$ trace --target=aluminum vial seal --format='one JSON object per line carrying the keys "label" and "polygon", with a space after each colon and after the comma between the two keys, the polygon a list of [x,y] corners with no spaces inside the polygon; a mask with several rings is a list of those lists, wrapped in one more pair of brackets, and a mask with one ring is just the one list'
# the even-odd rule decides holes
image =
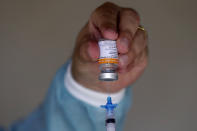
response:
{"label": "aluminum vial seal", "polygon": [[99,65],[101,71],[99,75],[99,80],[104,81],[113,81],[118,80],[118,75],[117,71],[118,63],[118,54],[116,45],[116,41],[112,40],[105,39],[101,39],[100,41],[99,39],[98,45],[99,43],[100,52],[100,56],[98,61],[100,65],[100,67]]}

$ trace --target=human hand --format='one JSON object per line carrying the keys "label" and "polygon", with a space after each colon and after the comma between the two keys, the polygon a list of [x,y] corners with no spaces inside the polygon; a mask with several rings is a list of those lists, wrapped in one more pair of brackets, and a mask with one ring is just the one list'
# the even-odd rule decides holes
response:
{"label": "human hand", "polygon": [[[78,36],[76,41],[76,45],[73,53],[72,60],[72,74],[75,80],[85,87],[98,91],[105,92],[116,92],[130,85],[136,81],[140,76],[143,72],[147,64],[147,56],[148,52],[147,41],[147,36],[145,31],[139,29],[140,19],[138,13],[132,9],[120,7],[110,2],[107,2],[97,8],[92,14],[87,24],[83,27]],[[113,82],[106,81],[108,82],[99,81],[98,78],[100,72],[99,65],[97,61],[99,57],[99,51],[98,40],[101,38],[103,38],[117,41],[117,47],[119,56],[118,73],[118,80]]]}

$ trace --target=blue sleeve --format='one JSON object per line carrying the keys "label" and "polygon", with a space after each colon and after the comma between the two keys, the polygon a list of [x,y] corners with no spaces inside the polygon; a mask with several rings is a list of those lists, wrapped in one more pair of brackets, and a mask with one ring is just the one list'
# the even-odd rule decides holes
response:
{"label": "blue sleeve", "polygon": [[[66,89],[64,85],[64,75],[67,71],[68,63],[62,66],[58,71],[55,76],[48,91],[47,95],[43,103],[33,112],[23,120],[21,120],[9,127],[8,131],[105,131],[105,112],[102,108],[98,108],[87,104],[73,97]],[[115,113],[116,115],[117,131],[122,131],[125,116],[129,109],[131,104],[131,90],[132,89],[128,88],[124,97],[116,108]]]}

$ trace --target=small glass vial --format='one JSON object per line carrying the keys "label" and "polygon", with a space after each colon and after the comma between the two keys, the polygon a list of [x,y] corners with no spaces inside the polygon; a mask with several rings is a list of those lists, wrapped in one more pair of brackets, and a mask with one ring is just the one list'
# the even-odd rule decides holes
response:
{"label": "small glass vial", "polygon": [[100,56],[98,61],[100,65],[100,67],[99,67],[101,71],[99,75],[99,80],[104,81],[113,81],[118,80],[118,75],[117,71],[118,63],[118,54],[116,45],[116,41],[112,40],[105,39],[101,39],[100,41],[99,39],[98,45],[99,43],[100,52]]}

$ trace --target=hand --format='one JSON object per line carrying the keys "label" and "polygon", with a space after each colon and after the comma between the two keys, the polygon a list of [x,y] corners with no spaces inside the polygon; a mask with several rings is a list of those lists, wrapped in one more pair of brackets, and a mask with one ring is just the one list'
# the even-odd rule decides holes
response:
{"label": "hand", "polygon": [[[72,74],[75,80],[85,87],[98,91],[105,92],[109,91],[110,92],[116,92],[122,89],[135,82],[143,72],[147,64],[147,53],[148,49],[147,44],[147,36],[145,31],[138,29],[140,23],[140,19],[138,13],[132,9],[120,7],[112,3],[108,2],[102,5],[95,10],[92,14],[87,24],[83,27],[78,36],[76,41],[76,45],[74,51],[72,59]],[[97,61],[99,57],[99,53],[98,40],[101,38],[109,39],[113,40],[117,40],[117,45],[119,56],[118,72],[119,80],[112,82],[103,82],[98,80],[99,72],[100,74],[99,65]]]}

